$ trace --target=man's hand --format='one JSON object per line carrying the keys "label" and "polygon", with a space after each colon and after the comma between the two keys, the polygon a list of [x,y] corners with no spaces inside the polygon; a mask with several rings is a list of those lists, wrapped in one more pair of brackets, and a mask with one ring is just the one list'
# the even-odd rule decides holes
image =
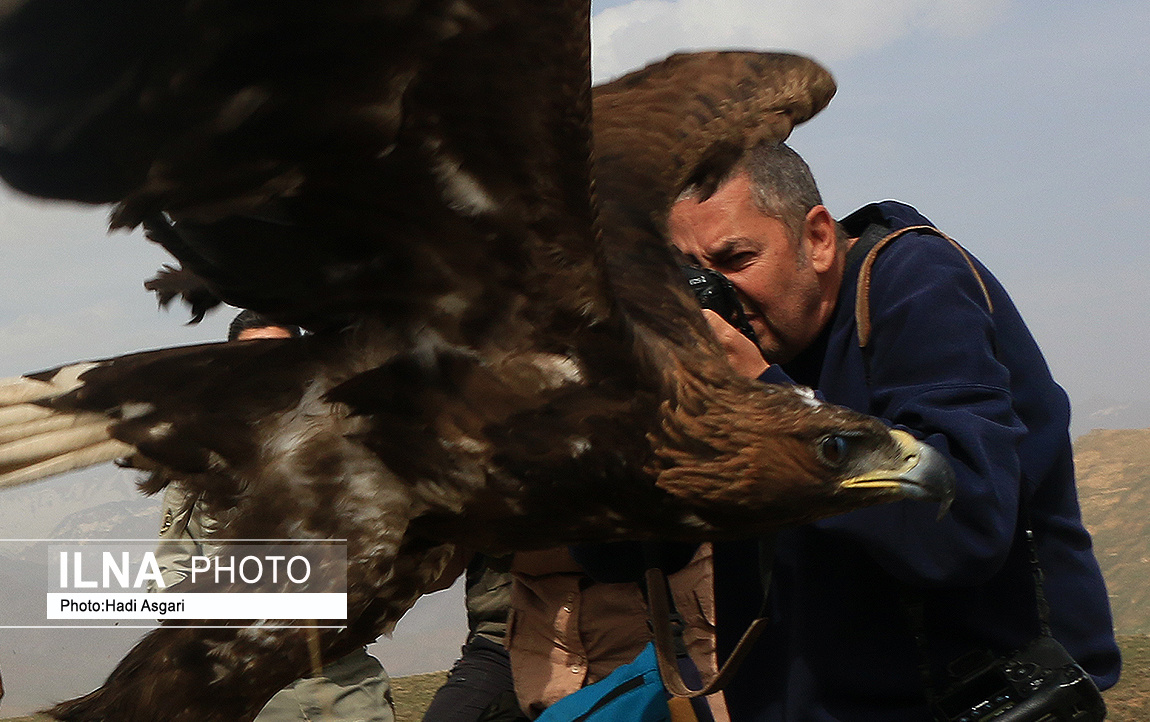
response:
{"label": "man's hand", "polygon": [[728,323],[717,313],[708,309],[703,309],[703,314],[719,341],[727,355],[728,361],[737,373],[749,378],[757,378],[770,366],[762,357],[761,351],[753,342]]}

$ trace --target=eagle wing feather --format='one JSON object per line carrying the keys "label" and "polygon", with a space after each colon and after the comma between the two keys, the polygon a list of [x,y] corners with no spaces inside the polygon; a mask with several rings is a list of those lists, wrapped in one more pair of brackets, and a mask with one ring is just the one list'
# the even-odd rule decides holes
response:
{"label": "eagle wing feather", "polygon": [[[455,544],[494,551],[549,546],[584,539],[663,537],[703,540],[756,532],[898,497],[897,490],[846,490],[843,481],[860,468],[902,471],[911,455],[878,421],[815,401],[796,391],[740,379],[726,364],[686,290],[664,236],[663,215],[686,181],[713,181],[750,146],[765,138],[781,138],[827,103],[834,87],[829,75],[810,60],[777,54],[723,53],[678,56],[596,89],[589,89],[588,2],[572,0],[331,0],[322,3],[257,0],[67,0],[74,13],[52,13],[60,0],[23,0],[0,8],[0,177],[33,195],[114,204],[113,226],[143,225],[212,296],[315,331],[303,339],[165,349],[96,362],[58,388],[43,387],[63,369],[0,388],[16,408],[47,408],[51,418],[82,415],[108,438],[99,441],[152,473],[151,492],[176,475],[231,520],[220,538],[348,539],[349,629],[319,633],[328,659],[390,627],[441,572]],[[52,711],[61,720],[249,720],[273,692],[308,669],[303,634],[256,626],[219,630],[158,629],[132,650],[100,690]],[[828,463],[818,443],[834,433],[856,440],[849,464]],[[30,480],[50,458],[5,463],[0,452],[0,473]],[[58,71],[50,83],[35,70],[47,63]]]}

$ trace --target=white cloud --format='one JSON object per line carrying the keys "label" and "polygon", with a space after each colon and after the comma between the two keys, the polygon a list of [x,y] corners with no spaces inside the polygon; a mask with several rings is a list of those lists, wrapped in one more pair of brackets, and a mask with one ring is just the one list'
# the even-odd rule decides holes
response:
{"label": "white cloud", "polygon": [[711,48],[783,49],[812,55],[825,62],[843,59],[878,48],[919,31],[949,36],[970,34],[999,18],[1011,0],[770,0],[728,0],[719,4],[710,0],[634,0],[599,12],[592,18],[593,68],[596,81],[608,79],[679,50]]}

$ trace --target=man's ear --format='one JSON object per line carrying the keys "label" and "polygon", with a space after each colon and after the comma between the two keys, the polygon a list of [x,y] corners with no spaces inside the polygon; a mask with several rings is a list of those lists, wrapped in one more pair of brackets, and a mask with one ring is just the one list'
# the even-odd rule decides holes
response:
{"label": "man's ear", "polygon": [[804,231],[808,245],[809,259],[816,273],[825,273],[834,265],[838,251],[838,225],[825,206],[816,204],[807,214],[805,218]]}

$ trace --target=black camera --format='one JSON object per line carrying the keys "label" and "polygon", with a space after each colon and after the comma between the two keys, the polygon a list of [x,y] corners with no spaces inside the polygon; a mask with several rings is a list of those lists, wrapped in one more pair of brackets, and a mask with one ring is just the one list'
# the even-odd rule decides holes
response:
{"label": "black camera", "polygon": [[715,312],[758,346],[758,337],[749,322],[733,285],[725,276],[713,270],[685,264],[680,266],[682,272],[701,307]]}
{"label": "black camera", "polygon": [[961,658],[951,665],[951,674],[959,678],[931,704],[936,722],[982,722],[987,719],[996,722],[1099,722],[1105,718],[1106,707],[1099,691],[1091,678],[1053,637],[1040,637],[1018,653],[1006,658],[994,658],[987,653]]}

